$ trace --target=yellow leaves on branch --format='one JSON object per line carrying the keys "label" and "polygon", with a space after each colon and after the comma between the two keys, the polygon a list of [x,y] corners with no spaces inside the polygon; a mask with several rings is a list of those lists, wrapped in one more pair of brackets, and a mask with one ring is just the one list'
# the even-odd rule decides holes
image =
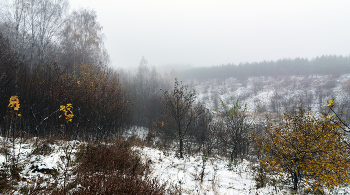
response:
{"label": "yellow leaves on branch", "polygon": [[[60,107],[60,111],[64,111],[63,112],[65,119],[69,122],[72,122],[72,120],[74,116],[72,109],[73,109],[72,104],[68,103],[70,104],[68,104],[65,106],[66,105],[61,105]],[[60,115],[59,117],[60,119],[63,115]]]}
{"label": "yellow leaves on branch", "polygon": [[[264,164],[267,172],[275,174],[283,173],[282,176],[292,176],[296,173],[300,183],[304,181],[305,187],[309,187],[314,190],[322,190],[318,187],[324,186],[330,189],[345,183],[349,184],[350,166],[350,150],[342,140],[346,140],[346,136],[342,130],[340,125],[334,115],[319,115],[301,107],[299,109],[286,113],[281,122],[277,122],[266,127],[267,136],[256,139],[255,144],[260,148],[259,152],[261,156],[260,162]],[[332,106],[333,102],[331,99],[328,105],[324,106]]]}
{"label": "yellow leaves on branch", "polygon": [[15,108],[13,109],[18,111],[20,107],[20,105],[19,101],[18,96],[11,96],[10,98],[8,107],[10,107]]}
{"label": "yellow leaves on branch", "polygon": [[322,107],[333,107],[334,99],[325,100],[328,102],[329,103],[321,106]]}

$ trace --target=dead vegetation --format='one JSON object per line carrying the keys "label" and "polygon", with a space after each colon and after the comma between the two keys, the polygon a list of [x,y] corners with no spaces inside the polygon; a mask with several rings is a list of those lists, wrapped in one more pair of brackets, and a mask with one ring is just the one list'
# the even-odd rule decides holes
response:
{"label": "dead vegetation", "polygon": [[[65,168],[59,170],[39,167],[31,162],[27,161],[29,165],[25,165],[22,161],[14,165],[1,165],[0,174],[0,193],[12,193],[17,192],[21,194],[118,194],[133,194],[138,195],[151,194],[153,195],[164,194],[164,191],[158,182],[156,178],[152,178],[148,175],[152,172],[147,165],[142,162],[139,154],[130,148],[134,145],[134,141],[128,140],[115,139],[112,141],[95,144],[97,143],[83,143],[75,146],[74,150],[70,158],[71,163],[66,163]],[[31,143],[33,150],[27,155],[36,157],[52,155],[60,147],[64,148],[65,146],[60,146],[60,141],[50,142],[46,140],[36,140]],[[34,178],[21,172],[25,166],[31,165],[30,169],[31,174],[38,175]],[[69,162],[65,160],[61,162]]]}

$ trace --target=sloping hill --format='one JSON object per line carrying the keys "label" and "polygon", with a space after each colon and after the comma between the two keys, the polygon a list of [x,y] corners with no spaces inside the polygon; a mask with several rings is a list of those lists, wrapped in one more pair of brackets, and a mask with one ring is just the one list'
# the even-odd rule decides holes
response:
{"label": "sloping hill", "polygon": [[[208,79],[204,81],[200,81],[195,79],[189,80],[185,82],[191,88],[196,90],[197,94],[197,100],[211,110],[220,109],[221,105],[220,100],[229,105],[232,101],[238,98],[243,102],[248,104],[250,110],[258,109],[258,112],[274,112],[278,114],[281,114],[286,106],[289,107],[302,103],[306,106],[312,108],[313,110],[320,111],[323,104],[325,104],[325,100],[336,97],[336,103],[346,105],[350,105],[350,74],[344,74],[339,77],[330,75],[290,76],[268,77],[269,76],[251,77],[240,79],[232,77],[225,79]],[[350,115],[350,107],[345,107],[344,109],[347,119]]]}

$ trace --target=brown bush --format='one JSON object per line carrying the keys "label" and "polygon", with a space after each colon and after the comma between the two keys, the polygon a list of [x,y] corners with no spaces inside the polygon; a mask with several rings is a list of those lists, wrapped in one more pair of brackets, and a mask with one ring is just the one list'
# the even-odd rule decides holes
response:
{"label": "brown bush", "polygon": [[73,193],[75,194],[163,194],[163,191],[160,187],[156,179],[150,179],[147,175],[149,171],[148,167],[141,162],[140,158],[135,152],[131,150],[131,146],[129,142],[117,140],[114,143],[109,145],[105,144],[93,145],[91,144],[81,149],[76,153],[79,164],[76,169],[77,173],[77,177],[76,181],[80,186],[78,190]]}
{"label": "brown bush", "polygon": [[106,173],[111,172],[130,172],[135,173],[136,171],[140,174],[145,171],[145,167],[140,163],[140,159],[133,150],[132,151],[128,142],[118,140],[111,145],[102,144],[96,145],[92,145],[90,144],[80,150],[77,154],[77,159],[79,159],[80,163],[77,168],[77,173],[98,172]]}

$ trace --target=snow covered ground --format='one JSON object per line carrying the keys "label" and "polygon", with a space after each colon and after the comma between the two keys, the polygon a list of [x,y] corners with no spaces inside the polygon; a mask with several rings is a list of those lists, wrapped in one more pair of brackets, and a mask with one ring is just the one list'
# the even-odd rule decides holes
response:
{"label": "snow covered ground", "polygon": [[[163,150],[147,147],[139,147],[135,146],[134,150],[138,150],[144,162],[150,162],[152,170],[151,176],[158,178],[159,182],[171,191],[181,192],[183,194],[261,194],[275,194],[274,188],[255,189],[254,174],[250,168],[250,163],[246,160],[229,163],[228,159],[223,159],[219,157],[212,157],[208,158],[203,167],[203,159],[200,155],[196,156],[187,156],[186,154],[184,159],[178,159],[175,155],[174,151]],[[64,172],[67,176],[66,181],[72,181],[74,178],[73,169],[76,165],[71,163],[74,161],[74,154],[81,143],[78,141],[58,141],[54,143],[47,143],[33,137],[33,139],[22,142],[17,138],[14,151],[20,170],[20,180],[14,187],[13,194],[24,194],[29,188],[36,189],[48,187],[57,189],[63,186],[65,177]],[[0,138],[1,144],[9,149],[7,157],[3,154],[0,155],[0,164],[5,165],[11,163],[11,157],[13,153],[11,140],[4,138]],[[42,180],[41,186],[37,186],[38,180]],[[204,167],[203,181],[200,179]],[[70,157],[71,164],[67,164]]]}
{"label": "snow covered ground", "polygon": [[[11,194],[24,194],[28,193],[30,188],[33,189],[47,188],[58,189],[64,185],[64,180],[71,181],[74,177],[72,171],[75,166],[73,163],[74,161],[74,155],[80,143],[79,141],[56,141],[51,143],[46,140],[41,140],[34,138],[26,140],[16,139],[15,144],[13,148],[11,139],[0,137],[0,146],[4,149],[9,150],[0,154],[0,160],[1,168],[11,165],[13,158],[13,154],[15,154],[15,161],[18,167],[18,182],[12,183],[13,190]],[[36,185],[40,182],[40,186]]]}
{"label": "snow covered ground", "polygon": [[[203,194],[212,195],[216,194],[221,195],[248,195],[252,194],[257,195],[263,195],[267,194],[276,195],[280,195],[291,194],[290,190],[292,186],[284,186],[281,184],[268,183],[264,188],[257,189],[254,178],[256,175],[251,167],[256,166],[256,161],[240,160],[230,162],[228,158],[217,156],[213,156],[206,159],[203,164],[204,157],[200,154],[192,155],[184,155],[184,159],[180,159],[176,157],[177,148],[173,148],[169,150],[161,150],[150,147],[141,147],[137,146],[133,149],[139,151],[142,159],[150,164],[152,169],[151,177],[156,177],[162,185],[166,185],[171,190],[186,195],[201,195]],[[335,189],[331,191],[326,191],[326,194],[345,195],[350,194],[350,186]],[[147,128],[139,127],[133,127],[133,135],[143,135],[148,131]],[[301,190],[298,194],[304,194]],[[204,172],[202,180],[201,179],[202,172],[203,174]]]}
{"label": "snow covered ground", "polygon": [[[176,156],[176,148],[169,150],[162,150],[150,147],[140,146],[134,146],[133,149],[138,151],[144,162],[149,164],[152,170],[151,177],[156,177],[163,186],[168,189],[168,194],[175,192],[183,194],[194,195],[198,194],[241,195],[256,194],[260,195],[267,194],[291,194],[287,187],[281,187],[270,185],[264,188],[256,189],[256,183],[254,179],[254,173],[251,167],[254,164],[246,160],[240,160],[230,163],[228,159],[219,156],[209,157],[203,165],[203,158],[200,154],[191,156],[185,155],[185,159],[178,159]],[[49,188],[56,189],[62,187],[66,178],[66,184],[74,180],[74,175],[72,171],[76,164],[74,164],[74,155],[80,145],[85,143],[77,141],[59,141],[51,142],[34,138],[23,141],[17,139],[15,145],[15,152],[20,170],[19,174],[20,180],[13,184],[12,194],[26,194],[31,189]],[[8,148],[7,158],[2,152],[0,158],[0,162],[3,166],[11,163],[12,147],[12,141],[5,138],[0,138],[1,146]],[[350,188],[338,188],[328,194],[350,194]],[[148,129],[143,128],[133,128],[139,133]],[[201,182],[202,171],[203,177]],[[37,183],[41,183],[39,187]]]}
{"label": "snow covered ground", "polygon": [[[248,195],[252,194],[257,195],[263,195],[267,194],[276,195],[280,195],[291,194],[290,187],[292,187],[269,184],[264,188],[256,189],[256,183],[254,179],[254,173],[251,167],[253,164],[246,160],[230,163],[228,159],[217,157],[209,157],[205,164],[204,175],[202,182],[200,179],[203,168],[203,160],[200,155],[194,156],[187,156],[183,159],[175,158],[175,151],[162,151],[157,149],[145,147],[135,147],[136,150],[140,151],[144,160],[147,161],[151,161],[151,166],[153,170],[152,176],[157,178],[161,184],[166,184],[168,188],[186,195],[200,195],[205,194],[210,195],[214,194],[223,195]],[[325,194],[345,195],[350,194],[350,187],[340,188],[329,191]],[[304,194],[302,191],[296,194]]]}
{"label": "snow covered ground", "polygon": [[[179,159],[175,157],[175,151],[162,151],[152,148],[145,148],[147,147],[139,148],[140,147],[134,148],[140,151],[142,155],[147,161],[151,160],[153,172],[152,175],[157,178],[161,184],[167,184],[170,188],[183,194],[218,194],[222,195],[239,194],[262,194],[275,193],[271,188],[256,190],[254,179],[253,181],[254,174],[250,168],[250,163],[245,160],[230,164],[228,160],[222,159],[219,157],[212,157],[207,160],[203,166],[203,159],[200,155],[196,156],[187,156],[183,159]],[[201,182],[201,177],[203,169],[204,168],[203,180]]]}

